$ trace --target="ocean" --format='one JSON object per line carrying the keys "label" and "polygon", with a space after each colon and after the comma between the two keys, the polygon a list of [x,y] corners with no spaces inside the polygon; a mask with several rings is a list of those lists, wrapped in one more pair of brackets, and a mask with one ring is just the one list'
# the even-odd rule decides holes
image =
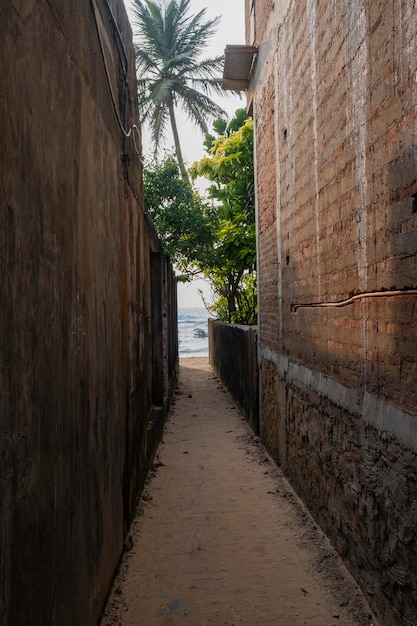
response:
{"label": "ocean", "polygon": [[[205,308],[178,308],[178,324],[179,358],[194,357],[204,357],[208,356],[208,319],[210,315]],[[193,332],[196,328],[201,329],[205,336],[199,337],[194,336]]]}

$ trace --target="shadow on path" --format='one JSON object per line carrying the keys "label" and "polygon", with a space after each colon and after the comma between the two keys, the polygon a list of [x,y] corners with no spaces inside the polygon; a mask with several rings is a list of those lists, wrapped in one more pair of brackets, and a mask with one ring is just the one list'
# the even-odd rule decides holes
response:
{"label": "shadow on path", "polygon": [[259,441],[250,431],[212,371],[206,358],[193,358],[180,361],[180,379],[171,413],[131,531],[132,541],[123,556],[101,625],[159,626],[172,624],[186,626],[216,625],[255,626],[318,625],[368,626],[376,623],[357,586],[327,541]]}

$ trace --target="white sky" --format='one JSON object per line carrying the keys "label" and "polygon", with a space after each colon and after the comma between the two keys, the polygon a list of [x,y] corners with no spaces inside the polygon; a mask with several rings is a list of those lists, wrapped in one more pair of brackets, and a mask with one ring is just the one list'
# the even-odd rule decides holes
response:
{"label": "white sky", "polygon": [[[191,0],[190,5],[191,12],[196,13],[206,7],[206,18],[211,19],[217,16],[221,16],[221,20],[216,33],[207,47],[204,56],[209,57],[216,56],[223,53],[227,44],[245,44],[244,21],[244,0]],[[190,122],[185,116],[178,114],[178,125],[184,159],[189,166],[195,161],[200,159],[205,155],[203,146],[204,136]],[[202,307],[203,303],[196,289],[202,289],[207,299],[210,300],[210,290],[205,281],[196,280],[191,283],[178,285],[178,308],[195,307]],[[225,109],[230,117],[239,108],[245,107],[246,103],[245,97],[240,98],[236,94],[229,97],[216,99],[220,106]],[[145,156],[151,156],[153,150],[146,132],[146,128],[143,128],[143,151]],[[173,147],[172,135],[167,131],[166,148]],[[129,7],[133,4],[132,0],[124,0],[129,16]],[[132,29],[134,33],[135,28],[131,17]]]}

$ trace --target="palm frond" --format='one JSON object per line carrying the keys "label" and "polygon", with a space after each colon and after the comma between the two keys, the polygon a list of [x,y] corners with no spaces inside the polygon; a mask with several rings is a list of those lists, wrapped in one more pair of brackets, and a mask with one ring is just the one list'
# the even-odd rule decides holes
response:
{"label": "palm frond", "polygon": [[139,102],[141,110],[141,119],[149,123],[153,140],[156,146],[161,143],[169,118],[168,106],[173,104],[182,108],[197,127],[206,132],[209,118],[224,115],[224,110],[209,97],[212,95],[224,94],[219,83],[214,80],[217,73],[222,72],[223,56],[203,58],[204,48],[218,26],[219,17],[210,20],[206,20],[206,8],[194,15],[190,14],[190,0],[134,0],[135,32],[135,50],[138,80]]}
{"label": "palm frond", "polygon": [[205,94],[190,87],[186,86],[182,86],[182,88],[176,90],[177,100],[178,104],[191,120],[205,133],[208,129],[207,123],[209,118],[219,117],[223,117],[226,115],[224,110],[215,102]]}

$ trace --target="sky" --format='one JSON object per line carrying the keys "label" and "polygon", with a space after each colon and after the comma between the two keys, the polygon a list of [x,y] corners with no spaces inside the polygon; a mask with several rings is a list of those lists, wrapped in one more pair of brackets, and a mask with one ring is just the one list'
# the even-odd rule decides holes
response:
{"label": "sky", "polygon": [[[206,18],[211,19],[217,16],[221,16],[220,24],[205,51],[204,56],[212,57],[223,53],[227,44],[245,44],[244,21],[244,0],[190,0],[190,11],[195,14],[206,7]],[[181,143],[184,159],[189,166],[195,161],[200,159],[204,156],[203,135],[199,130],[195,128],[187,118],[179,113],[178,118],[178,125],[181,139]],[[178,308],[199,307],[204,307],[201,297],[198,293],[198,289],[202,290],[206,298],[210,301],[210,290],[207,282],[203,280],[195,280],[190,284],[178,284]],[[231,117],[237,108],[245,107],[246,103],[245,97],[240,98],[236,95],[231,95],[227,98],[221,97],[213,98]],[[143,150],[144,156],[152,156],[153,149],[145,126],[143,130]],[[135,30],[132,15],[129,10],[132,4],[132,0],[124,0],[127,11],[131,21],[133,34]],[[173,147],[172,135],[167,131],[166,148]]]}

